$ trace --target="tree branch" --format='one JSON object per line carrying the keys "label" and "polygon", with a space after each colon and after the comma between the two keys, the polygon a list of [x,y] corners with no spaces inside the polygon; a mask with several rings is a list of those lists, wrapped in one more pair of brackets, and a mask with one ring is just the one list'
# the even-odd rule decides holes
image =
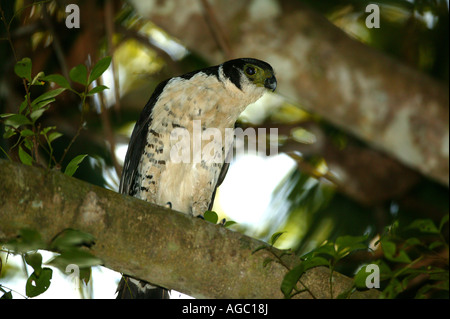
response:
{"label": "tree branch", "polygon": [[[64,229],[73,228],[92,234],[97,240],[91,251],[103,261],[106,267],[197,297],[216,298],[283,298],[279,286],[287,270],[275,261],[263,268],[264,259],[273,255],[265,249],[251,254],[262,242],[216,225],[127,196],[95,186],[60,173],[0,160],[0,175],[2,179],[0,190],[0,243],[16,236],[21,228],[37,229],[47,243]],[[325,268],[313,268],[302,277],[302,281],[317,298],[329,298],[329,270]],[[332,281],[335,296],[347,289],[352,285],[351,279],[337,273]],[[375,298],[378,292],[371,291],[354,293],[352,297]],[[283,263],[291,266],[295,261],[293,257],[284,256]],[[307,291],[297,294],[295,298],[311,298],[311,294]]]}
{"label": "tree branch", "polygon": [[[227,32],[230,36],[230,45],[236,57],[250,56],[268,61],[275,69],[278,82],[277,92],[346,131],[365,141],[375,148],[388,154],[402,163],[445,185],[449,185],[449,101],[448,88],[419,72],[351,38],[322,16],[314,12],[299,1],[272,1],[269,9],[264,1],[247,2],[235,1],[231,7],[228,0],[215,0],[214,11],[222,13],[217,17],[220,24],[228,26]],[[211,63],[223,62],[223,56],[208,32],[200,5],[195,0],[179,2],[168,0],[163,5],[155,7],[148,11],[147,17],[201,55],[210,59]],[[181,18],[178,12],[185,12]]]}

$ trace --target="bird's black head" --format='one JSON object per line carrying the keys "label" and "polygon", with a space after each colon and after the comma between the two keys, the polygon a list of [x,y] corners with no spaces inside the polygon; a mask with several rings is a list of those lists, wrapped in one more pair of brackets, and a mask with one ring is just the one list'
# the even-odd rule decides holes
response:
{"label": "bird's black head", "polygon": [[269,64],[263,61],[251,58],[239,58],[241,59],[236,59],[225,62],[222,65],[225,76],[230,79],[232,83],[242,90],[243,80],[247,80],[255,85],[259,87],[264,87],[274,92],[277,84],[273,69]]}

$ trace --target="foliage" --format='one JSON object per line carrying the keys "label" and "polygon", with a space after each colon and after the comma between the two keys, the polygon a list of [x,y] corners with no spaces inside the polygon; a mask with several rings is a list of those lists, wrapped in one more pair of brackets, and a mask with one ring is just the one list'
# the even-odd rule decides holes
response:
{"label": "foliage", "polygon": [[[56,74],[45,76],[44,72],[40,72],[33,77],[31,73],[32,63],[29,58],[24,58],[16,63],[15,72],[22,79],[26,94],[16,114],[0,114],[5,126],[4,138],[16,138],[17,140],[11,149],[18,148],[18,155],[21,162],[26,165],[39,165],[39,150],[43,150],[48,156],[48,163],[45,167],[59,169],[68,150],[78,135],[79,131],[73,138],[59,161],[54,158],[52,142],[63,135],[54,126],[42,127],[38,120],[43,116],[57,96],[66,90],[70,91],[78,95],[82,102],[82,113],[85,106],[86,98],[102,91],[108,87],[99,85],[89,90],[89,86],[102,75],[111,62],[111,57],[106,57],[98,61],[90,71],[83,65],[76,66],[70,72],[70,80],[84,85],[84,92],[77,92],[62,75]],[[43,243],[38,232],[30,230],[22,230],[19,238],[4,245],[9,253],[21,253],[24,258],[24,262],[32,267],[34,271],[28,278],[26,285],[26,296],[35,297],[46,291],[51,284],[52,268],[42,267],[42,256],[37,250],[47,248]],[[93,242],[91,236],[75,230],[66,230],[52,241],[49,248],[53,251],[57,251],[61,253],[48,263],[64,271],[68,265],[75,264],[80,270],[80,276],[85,282],[89,281],[91,266],[101,264],[100,260],[87,251],[80,249],[80,245]],[[56,84],[61,87],[47,91],[33,99],[30,92],[33,86],[43,86],[46,82]],[[64,171],[66,175],[71,176],[75,173],[79,165],[87,155],[83,154],[75,157],[69,162]],[[11,293],[2,288],[5,298],[12,297]]]}
{"label": "foliage", "polygon": [[[4,139],[15,139],[8,153],[17,150],[18,160],[25,165],[32,165],[43,166],[49,169],[60,169],[68,151],[84,126],[84,115],[88,98],[108,88],[103,85],[93,85],[111,64],[111,57],[107,56],[101,59],[89,70],[82,64],[76,66],[69,71],[70,80],[83,86],[83,90],[79,92],[70,84],[69,80],[59,74],[46,75],[42,71],[32,75],[32,59],[25,57],[15,63],[14,70],[15,74],[21,78],[25,94],[22,102],[18,107],[17,113],[6,113],[0,114],[0,118],[4,125],[5,131],[3,135]],[[93,244],[93,236],[74,230],[65,230],[52,241],[49,246],[42,241],[39,232],[27,229],[23,229],[17,238],[3,245],[6,253],[21,254],[25,263],[32,267],[34,271],[28,278],[26,284],[26,297],[35,297],[46,291],[51,283],[52,269],[48,267],[43,267],[42,256],[37,250],[42,249],[48,249],[59,252],[58,256],[46,263],[60,269],[64,272],[67,266],[74,264],[79,268],[80,278],[87,282],[90,277],[90,267],[101,264],[100,260],[81,247]],[[80,125],[77,132],[67,146],[59,160],[55,158],[53,145],[54,141],[63,136],[55,126],[43,126],[41,120],[57,97],[65,91],[69,91],[77,95],[81,101],[81,114]],[[71,176],[76,172],[80,164],[88,154],[82,154],[74,157],[65,167],[64,174]],[[2,298],[12,298],[11,290],[0,285],[0,291],[4,292]],[[8,33],[11,22],[7,23],[2,10],[2,19]],[[15,52],[13,44],[8,34],[9,43],[13,52]],[[11,160],[7,151],[0,147],[3,153]],[[52,89],[46,90],[42,88],[47,84]],[[46,154],[47,162],[42,158]]]}
{"label": "foliage", "polygon": [[[212,211],[206,211],[203,216],[204,219],[209,222],[215,224],[217,224],[219,220],[219,218],[216,212]],[[227,219],[223,219],[221,220],[220,220],[219,224],[224,226],[225,227],[229,227],[237,223],[235,222],[230,220],[230,221],[225,220]]]}
{"label": "foliage", "polygon": [[431,219],[416,219],[406,227],[400,228],[398,221],[394,222],[386,231],[378,242],[379,250],[372,252],[373,256],[379,251],[379,257],[371,263],[361,266],[354,276],[354,286],[335,297],[333,290],[333,273],[338,263],[343,259],[359,251],[372,251],[367,244],[369,236],[340,236],[334,242],[326,241],[321,245],[310,252],[301,256],[298,264],[292,267],[287,266],[283,261],[283,255],[294,255],[291,250],[275,250],[274,246],[284,232],[279,232],[272,235],[269,246],[263,245],[255,249],[253,253],[262,249],[270,251],[274,258],[267,258],[264,262],[264,267],[275,260],[288,270],[282,281],[280,288],[286,298],[291,298],[300,293],[308,291],[314,299],[315,297],[301,279],[307,270],[319,266],[324,266],[330,269],[329,285],[331,298],[350,298],[354,291],[368,289],[367,282],[370,273],[366,267],[375,265],[379,270],[380,280],[382,284],[380,298],[396,298],[413,293],[413,297],[421,299],[437,297],[442,298],[449,298],[449,278],[448,243],[443,234],[444,226],[448,224],[449,215],[445,215],[437,227]]}
{"label": "foliage", "polygon": [[[34,271],[29,276],[26,282],[26,297],[35,297],[45,292],[50,287],[53,271],[50,267],[43,267],[42,256],[38,250],[43,249],[58,252],[58,255],[44,264],[56,267],[65,273],[69,266],[75,265],[79,271],[79,278],[86,283],[90,281],[90,267],[99,265],[103,262],[84,248],[93,245],[94,239],[91,235],[83,232],[71,229],[66,229],[55,237],[48,246],[44,243],[39,232],[31,229],[22,229],[18,237],[4,244],[4,249],[0,250],[9,254],[22,254],[25,263],[32,267]],[[3,298],[12,298],[11,290],[4,286],[0,286],[0,291],[4,292]]]}
{"label": "foliage", "polygon": [[312,251],[302,256],[299,263],[292,267],[287,266],[283,261],[283,256],[288,255],[294,255],[290,249],[279,252],[273,248],[277,241],[284,232],[279,232],[272,235],[269,246],[264,245],[257,248],[254,253],[259,250],[265,249],[272,253],[275,259],[269,258],[264,262],[264,266],[273,261],[277,262],[283,265],[287,270],[280,287],[285,297],[289,299],[302,292],[308,292],[312,298],[316,298],[311,292],[306,285],[302,283],[301,278],[303,274],[310,269],[319,266],[327,266],[330,270],[329,285],[331,298],[333,298],[333,274],[335,267],[339,261],[353,252],[358,250],[367,249],[367,245],[363,243],[367,241],[367,236],[346,236],[338,237],[335,242],[327,241]]}
{"label": "foliage", "polygon": [[[406,0],[324,0],[320,1],[310,0],[301,0],[325,15],[334,23],[354,37],[363,42],[397,58],[404,63],[406,63],[443,81],[448,83],[448,63],[449,45],[448,41],[449,27],[448,2],[440,0],[416,0],[412,1]],[[377,4],[380,8],[380,22],[381,28],[370,29],[357,27],[364,24],[367,15],[366,8],[368,4]]]}
{"label": "foliage", "polygon": [[[381,298],[393,298],[410,296],[421,299],[428,298],[449,298],[449,278],[448,241],[443,237],[444,226],[448,224],[449,216],[447,213],[437,227],[431,219],[416,219],[408,225],[402,227],[397,221],[388,227],[385,234],[378,241],[384,257],[377,260],[373,263],[380,268],[381,281],[383,283]],[[364,267],[355,275],[355,286],[359,289],[365,289],[365,282]]]}
{"label": "foliage", "polygon": [[[39,164],[39,150],[43,150],[48,156],[48,160],[47,167],[59,169],[64,158],[79,133],[75,135],[65,150],[59,162],[55,159],[53,151],[52,142],[63,135],[56,130],[55,126],[42,127],[38,121],[49,108],[51,103],[55,101],[56,97],[66,90],[68,90],[78,95],[81,100],[82,110],[81,123],[79,130],[83,127],[83,111],[86,107],[86,98],[102,91],[108,87],[100,85],[89,90],[89,86],[102,75],[109,65],[111,61],[111,57],[106,57],[97,62],[89,73],[84,65],[79,65],[70,70],[70,80],[84,85],[84,91],[78,92],[70,86],[69,82],[62,75],[56,74],[45,76],[44,72],[40,72],[32,78],[31,70],[33,65],[29,58],[24,58],[16,63],[15,68],[15,73],[22,79],[25,91],[25,97],[18,110],[18,114],[8,113],[0,114],[0,118],[4,120],[5,129],[4,138],[11,138],[15,137],[17,140],[10,150],[17,148],[20,161],[26,165]],[[43,86],[45,83],[56,84],[61,87],[47,91],[33,99],[31,96],[31,89],[35,86]],[[70,161],[65,170],[64,173],[70,176],[74,174],[81,162],[87,155],[79,155]]]}

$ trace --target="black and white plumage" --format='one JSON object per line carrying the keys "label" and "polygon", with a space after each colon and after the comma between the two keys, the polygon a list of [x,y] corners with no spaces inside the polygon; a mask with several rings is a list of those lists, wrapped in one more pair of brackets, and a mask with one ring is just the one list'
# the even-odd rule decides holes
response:
{"label": "black and white plumage", "polygon": [[[234,128],[237,118],[248,105],[258,100],[264,93],[266,89],[275,90],[277,82],[272,67],[264,61],[248,58],[243,58],[228,61],[220,65],[207,68],[169,79],[158,85],[143,110],[133,130],[125,160],[119,192],[162,206],[167,205],[177,211],[194,216],[202,216],[204,212],[212,207],[215,191],[224,179],[229,163],[224,163],[227,155],[225,144],[234,142],[225,140],[225,130]],[[201,124],[201,131],[214,127],[222,133],[222,152],[215,155],[220,161],[194,161],[195,156],[200,154],[191,154],[192,161],[184,162],[174,161],[171,152],[177,142],[170,138],[172,132],[178,128],[187,130],[193,136],[193,121]],[[167,297],[167,290],[155,287],[133,278],[124,276],[118,288],[118,298]],[[196,151],[200,152],[208,141],[204,141]],[[195,147],[191,147],[189,151],[194,152]]]}

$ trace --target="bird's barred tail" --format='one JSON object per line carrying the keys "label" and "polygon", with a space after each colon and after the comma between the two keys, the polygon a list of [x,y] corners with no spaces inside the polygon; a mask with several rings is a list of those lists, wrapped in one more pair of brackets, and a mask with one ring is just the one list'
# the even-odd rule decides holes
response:
{"label": "bird's barred tail", "polygon": [[150,284],[150,283],[137,279],[123,275],[121,279],[117,288],[118,296],[115,298],[120,299],[169,299],[169,290],[156,286]]}

